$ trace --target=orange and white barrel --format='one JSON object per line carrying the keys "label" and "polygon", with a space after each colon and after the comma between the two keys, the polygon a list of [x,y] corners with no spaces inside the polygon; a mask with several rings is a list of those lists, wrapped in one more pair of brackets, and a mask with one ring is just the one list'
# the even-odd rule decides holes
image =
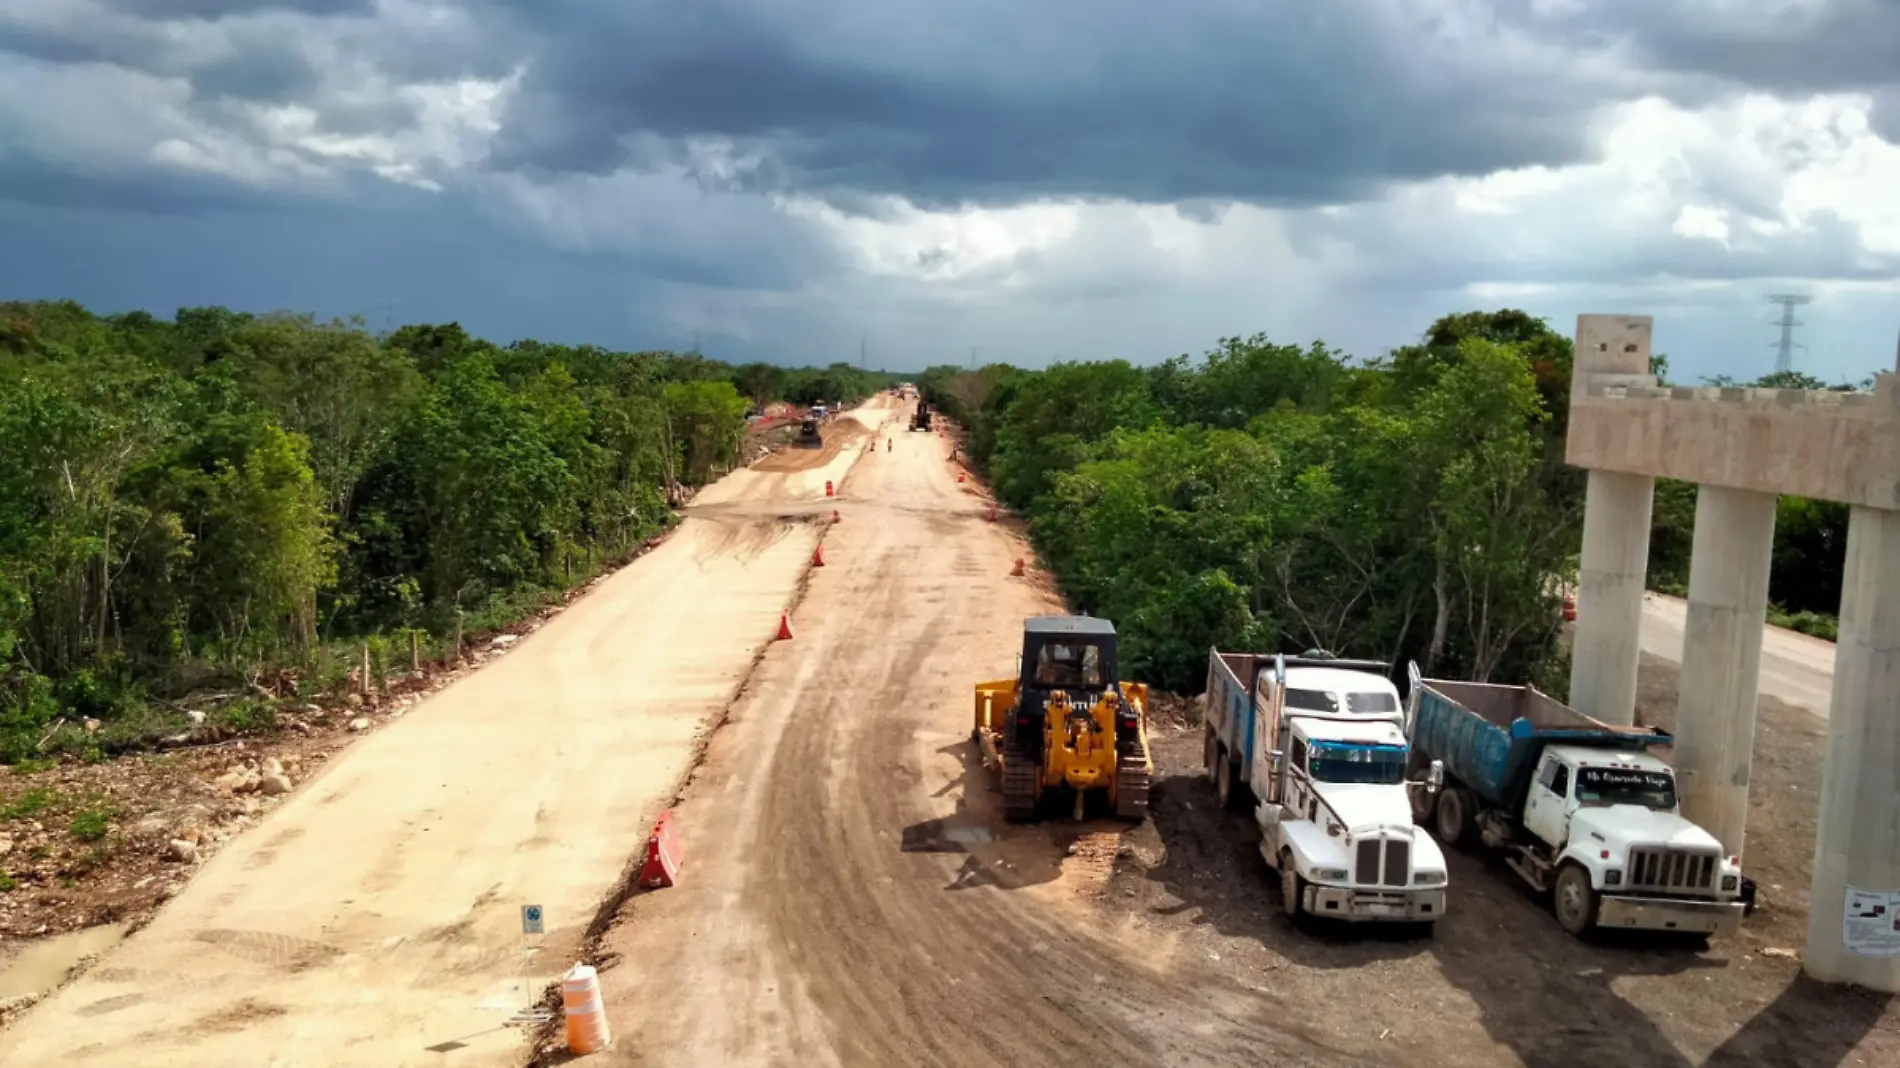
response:
{"label": "orange and white barrel", "polygon": [[576,965],[563,976],[562,991],[568,1050],[573,1054],[582,1055],[593,1053],[606,1047],[611,1039],[601,997],[596,969],[587,965]]}

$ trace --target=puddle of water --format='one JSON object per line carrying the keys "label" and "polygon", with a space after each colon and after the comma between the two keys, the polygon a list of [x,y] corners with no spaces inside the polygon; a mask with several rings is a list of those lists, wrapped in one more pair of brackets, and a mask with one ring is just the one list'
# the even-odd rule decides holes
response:
{"label": "puddle of water", "polygon": [[0,1000],[51,990],[60,984],[75,964],[85,956],[104,952],[119,943],[125,936],[125,924],[115,924],[94,927],[30,942],[0,959]]}

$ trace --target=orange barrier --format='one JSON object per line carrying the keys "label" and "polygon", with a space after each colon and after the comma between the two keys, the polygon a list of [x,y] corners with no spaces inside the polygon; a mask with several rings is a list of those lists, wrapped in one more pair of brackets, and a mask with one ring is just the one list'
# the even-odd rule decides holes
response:
{"label": "orange barrier", "polygon": [[591,1054],[605,1048],[611,1039],[600,994],[597,972],[591,965],[577,965],[562,977],[562,992],[568,1052],[579,1055]]}
{"label": "orange barrier", "polygon": [[961,484],[965,482],[966,478],[965,474],[960,471],[957,476],[957,482]]}
{"label": "orange barrier", "polygon": [[1577,618],[1577,611],[1574,597],[1570,595],[1566,595],[1563,600],[1562,617],[1565,622],[1574,622]]}
{"label": "orange barrier", "polygon": [[820,567],[825,566],[825,562],[821,543],[815,549],[811,564],[814,567]]}
{"label": "orange barrier", "polygon": [[838,510],[834,509],[832,520],[834,524],[841,522],[841,514]]}
{"label": "orange barrier", "polygon": [[647,857],[639,880],[641,887],[650,889],[668,887],[675,885],[681,859],[677,839],[673,830],[671,809],[662,812],[649,839]]}
{"label": "orange barrier", "polygon": [[1011,574],[1012,577],[1022,577],[1025,573],[1025,564],[1023,558],[1016,558]]}
{"label": "orange barrier", "polygon": [[988,509],[987,519],[991,522],[996,522],[998,519],[998,510],[995,504],[991,504]]}

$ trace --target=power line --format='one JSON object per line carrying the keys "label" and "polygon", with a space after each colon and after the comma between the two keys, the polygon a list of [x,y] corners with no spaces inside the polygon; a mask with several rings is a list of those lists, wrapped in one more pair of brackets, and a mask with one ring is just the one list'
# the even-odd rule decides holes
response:
{"label": "power line", "polygon": [[1782,375],[1791,371],[1793,350],[1797,348],[1806,350],[1806,346],[1797,344],[1792,340],[1795,326],[1805,325],[1794,318],[1794,307],[1812,302],[1812,297],[1790,294],[1769,295],[1766,299],[1782,307],[1782,315],[1777,324],[1780,331],[1779,341],[1774,344],[1778,351],[1775,372]]}

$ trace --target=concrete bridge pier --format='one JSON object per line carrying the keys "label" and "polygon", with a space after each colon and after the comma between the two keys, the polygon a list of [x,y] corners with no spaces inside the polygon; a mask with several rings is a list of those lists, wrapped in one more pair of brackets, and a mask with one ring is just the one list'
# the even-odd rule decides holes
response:
{"label": "concrete bridge pier", "polygon": [[[1833,687],[1829,709],[1829,739],[1817,835],[1804,968],[1812,978],[1829,982],[1850,982],[1874,990],[1900,994],[1900,512],[1857,505],[1851,511]],[[1884,907],[1881,916],[1871,916],[1875,903]]]}
{"label": "concrete bridge pier", "polygon": [[1704,483],[1698,489],[1673,756],[1683,814],[1715,835],[1732,857],[1743,853],[1757,708],[1759,670],[1773,548],[1777,495]]}
{"label": "concrete bridge pier", "polygon": [[1655,479],[1642,475],[1595,469],[1588,471],[1569,702],[1572,707],[1608,723],[1626,725],[1634,722],[1640,655],[1640,636]]}

